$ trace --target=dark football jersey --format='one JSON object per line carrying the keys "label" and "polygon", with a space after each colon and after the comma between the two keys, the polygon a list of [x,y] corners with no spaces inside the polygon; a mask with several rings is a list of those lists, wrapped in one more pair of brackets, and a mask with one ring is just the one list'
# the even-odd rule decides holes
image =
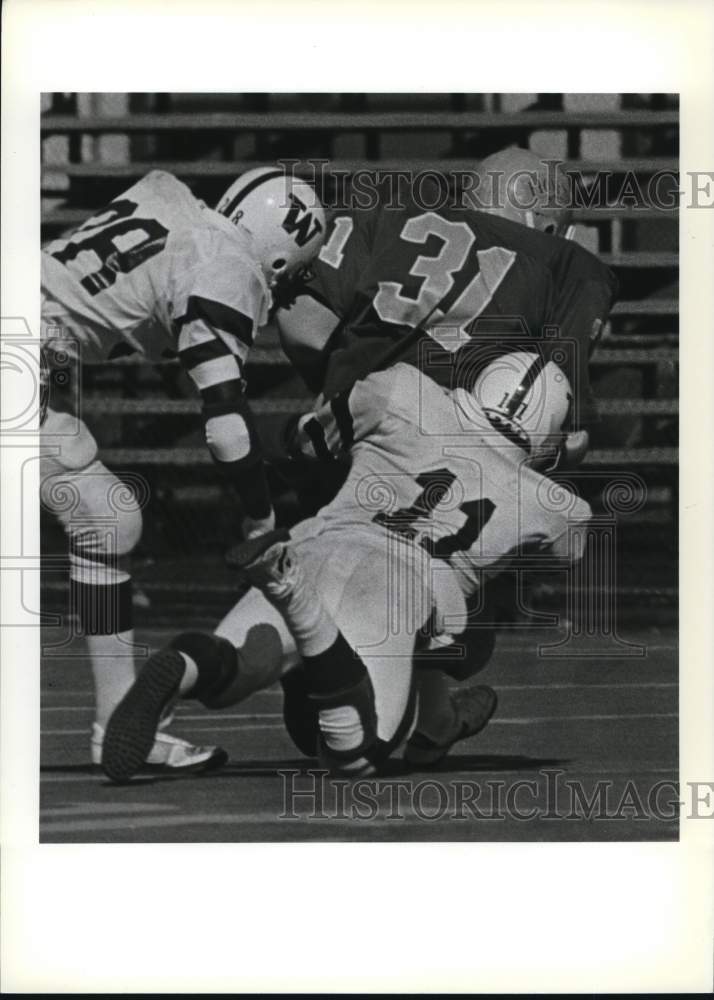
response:
{"label": "dark football jersey", "polygon": [[[446,388],[470,388],[483,365],[505,350],[538,350],[557,362],[568,374],[581,407],[580,418],[574,413],[574,425],[585,422],[589,392],[587,365],[591,347],[613,304],[617,286],[613,273],[581,245],[489,214],[453,207],[429,210],[411,203],[398,209],[384,206],[338,212],[333,218],[306,293],[334,314],[329,342],[321,345],[321,362],[309,376],[327,399],[369,373],[399,361],[411,362]],[[312,316],[304,326],[315,326]]]}

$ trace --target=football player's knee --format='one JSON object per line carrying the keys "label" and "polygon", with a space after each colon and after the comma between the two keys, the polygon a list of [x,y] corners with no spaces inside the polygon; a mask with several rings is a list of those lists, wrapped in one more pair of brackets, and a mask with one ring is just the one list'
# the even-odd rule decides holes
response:
{"label": "football player's knee", "polygon": [[82,496],[82,508],[87,518],[86,529],[105,539],[106,554],[118,556],[128,555],[136,546],[141,536],[142,528],[142,513],[136,495],[130,486],[121,481],[98,462],[78,476]]}
{"label": "football player's knee", "polygon": [[143,521],[141,511],[137,504],[133,503],[129,509],[125,508],[116,512],[116,554],[120,556],[127,555],[133,551],[140,539],[142,531]]}
{"label": "football player's knee", "polygon": [[[334,698],[331,704],[310,697],[312,709],[316,714],[319,756],[322,764],[335,774],[351,778],[356,778],[379,773],[390,756],[403,742],[413,725],[417,709],[416,687],[410,670],[409,681],[398,698],[399,706],[395,713],[395,698],[386,696],[384,686],[375,687],[369,675],[365,674],[361,681]],[[388,715],[389,725],[384,724]]]}
{"label": "football player's knee", "polygon": [[69,414],[48,409],[46,418],[41,430],[41,445],[49,448],[56,453],[54,460],[59,467],[71,472],[76,472],[87,468],[95,461],[98,449],[96,441],[84,422]]}
{"label": "football player's knee", "polygon": [[248,426],[242,415],[236,412],[232,412],[209,418],[205,424],[205,433],[207,443],[212,455],[220,462],[235,462],[248,457],[251,451],[251,438]]}
{"label": "football player's knee", "polygon": [[129,554],[139,541],[142,529],[141,507],[132,488],[118,479],[97,460],[79,472],[63,472],[45,477],[41,485],[42,502],[61,522],[69,538],[71,554],[80,559],[107,563]]}
{"label": "football player's knee", "polygon": [[124,510],[115,514],[110,522],[103,524],[99,521],[89,522],[74,527],[71,521],[65,525],[72,549],[78,556],[87,559],[94,557],[100,561],[116,559],[129,555],[136,546],[141,536],[142,526],[142,513],[138,510]]}
{"label": "football player's knee", "polygon": [[[64,512],[59,515],[69,540],[70,570],[72,603],[84,632],[89,635],[105,635],[125,632],[132,628],[132,583],[124,557],[134,546],[141,532],[141,512],[132,494],[97,461],[88,471],[66,477],[65,484],[76,490],[79,496],[79,514]],[[121,504],[111,504],[107,492],[108,481],[125,494]]]}
{"label": "football player's knee", "polygon": [[122,516],[121,543],[120,554],[127,554],[135,548],[139,541],[142,533],[143,521],[141,512],[138,506],[130,512],[123,512]]}
{"label": "football player's knee", "polygon": [[369,675],[365,672],[362,678],[348,689],[331,695],[311,695],[310,700],[317,713],[319,733],[319,754],[321,763],[333,773],[350,777],[373,773],[377,765],[375,758],[380,748],[377,732],[377,714],[374,691]]}
{"label": "football player's knee", "polygon": [[[354,779],[379,773],[389,758],[402,744],[413,726],[417,710],[416,688],[410,671],[410,680],[404,691],[404,696],[399,696],[399,709],[395,714],[393,697],[386,705],[384,690],[373,686],[369,677],[343,696],[343,700],[328,713],[318,712],[319,742],[319,755],[322,764],[335,774]],[[334,735],[337,731],[341,736],[350,735],[354,744],[340,751],[334,749]],[[389,725],[385,727],[384,716],[389,715]]]}
{"label": "football player's knee", "polygon": [[271,625],[259,624],[249,629],[244,644],[238,649],[228,640],[220,636],[195,632],[182,634],[172,641],[171,645],[191,658],[197,666],[198,681],[189,694],[211,709],[221,709],[237,704],[256,691],[264,689],[279,679],[282,668],[282,645],[279,634]]}

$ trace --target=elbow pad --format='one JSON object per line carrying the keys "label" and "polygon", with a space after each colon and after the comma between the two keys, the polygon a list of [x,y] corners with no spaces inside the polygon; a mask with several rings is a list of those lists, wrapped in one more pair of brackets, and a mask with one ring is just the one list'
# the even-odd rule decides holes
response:
{"label": "elbow pad", "polygon": [[237,412],[231,412],[207,418],[205,424],[205,432],[207,444],[214,458],[220,463],[232,463],[242,461],[249,457],[254,447],[253,437],[244,416]]}

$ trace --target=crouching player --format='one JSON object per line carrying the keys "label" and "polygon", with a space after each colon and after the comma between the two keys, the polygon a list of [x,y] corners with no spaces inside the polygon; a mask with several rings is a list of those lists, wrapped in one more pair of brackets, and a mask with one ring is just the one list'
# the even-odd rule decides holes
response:
{"label": "crouching player", "polygon": [[[157,718],[176,694],[196,698],[212,709],[230,706],[281,677],[285,694],[284,715],[289,732],[300,749],[336,772],[354,775],[373,772],[411,734],[416,716],[414,662],[433,666],[437,684],[421,688],[420,731],[409,740],[407,757],[413,764],[434,763],[457,741],[482,730],[496,707],[495,693],[485,686],[467,688],[450,697],[441,679],[456,671],[461,679],[468,675],[473,636],[466,603],[476,600],[485,583],[527,552],[572,562],[582,555],[582,527],[590,518],[589,506],[574,495],[552,497],[552,482],[536,470],[556,463],[571,399],[569,381],[558,367],[537,354],[515,353],[492,362],[477,379],[473,391],[444,389],[406,363],[371,375],[298,422],[294,443],[301,453],[323,457],[349,452],[352,467],[338,496],[315,516],[292,529],[289,540],[277,533],[242,547],[236,559],[254,585],[211,636],[186,632],[150,659],[109,721],[101,766],[112,780],[125,781],[141,767]],[[474,670],[482,665],[476,634]]]}
{"label": "crouching player", "polygon": [[[69,236],[51,242],[42,252],[42,341],[49,353],[65,353],[89,361],[111,361],[121,353],[152,361],[174,352],[201,396],[206,444],[223,476],[234,484],[241,499],[243,537],[272,528],[274,521],[258,437],[245,393],[244,365],[257,330],[267,319],[276,287],[309,263],[324,241],[325,214],[311,187],[278,169],[259,168],[235,180],[214,211],[196,199],[182,182],[164,171],[152,171]],[[96,440],[82,419],[62,413],[47,400],[41,436],[41,497],[44,507],[60,520],[68,540],[72,604],[86,640],[95,683],[96,708],[91,737],[92,762],[99,765],[105,725],[112,711],[134,679],[131,576],[128,557],[141,535],[142,517],[140,499],[100,461]],[[166,732],[163,726],[155,735],[147,763],[160,768],[192,770],[218,766],[228,758],[218,747],[196,747]]]}

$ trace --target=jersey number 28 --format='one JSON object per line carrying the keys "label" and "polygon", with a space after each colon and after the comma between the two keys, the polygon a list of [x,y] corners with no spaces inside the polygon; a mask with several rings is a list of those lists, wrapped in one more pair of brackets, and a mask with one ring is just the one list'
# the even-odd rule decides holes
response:
{"label": "jersey number 28", "polygon": [[[170,232],[155,219],[136,218],[133,214],[137,208],[137,203],[127,199],[118,199],[110,204],[105,211],[93,217],[70,237],[63,248],[52,252],[52,256],[78,273],[80,283],[89,294],[93,296],[114,284],[119,274],[126,274],[162,250]],[[87,273],[87,260],[93,269]]]}

